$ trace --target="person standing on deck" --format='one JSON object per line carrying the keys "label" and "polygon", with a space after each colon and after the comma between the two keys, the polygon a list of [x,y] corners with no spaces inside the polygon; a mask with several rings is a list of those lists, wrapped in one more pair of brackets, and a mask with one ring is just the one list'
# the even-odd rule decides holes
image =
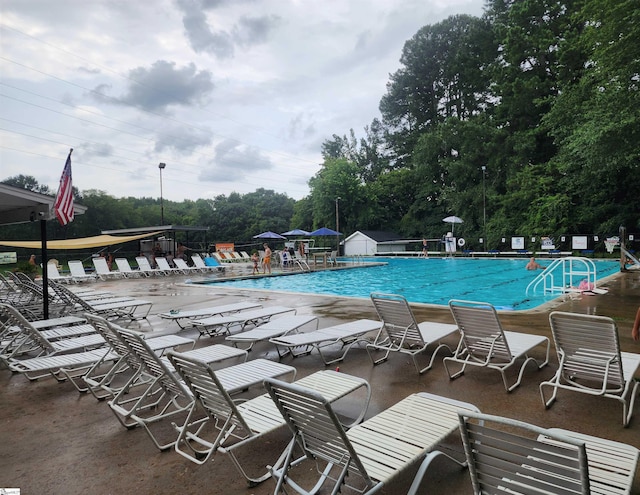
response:
{"label": "person standing on deck", "polygon": [[265,252],[263,259],[263,274],[267,272],[271,275],[271,260],[272,252],[270,248],[267,243],[264,243],[263,247]]}

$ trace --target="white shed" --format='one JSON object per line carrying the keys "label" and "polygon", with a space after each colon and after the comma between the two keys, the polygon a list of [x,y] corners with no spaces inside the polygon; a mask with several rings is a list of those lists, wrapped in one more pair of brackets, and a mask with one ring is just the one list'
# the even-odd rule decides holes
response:
{"label": "white shed", "polygon": [[344,256],[363,255],[375,255],[405,252],[407,244],[417,241],[415,240],[409,240],[401,238],[398,234],[382,231],[356,231],[344,240]]}

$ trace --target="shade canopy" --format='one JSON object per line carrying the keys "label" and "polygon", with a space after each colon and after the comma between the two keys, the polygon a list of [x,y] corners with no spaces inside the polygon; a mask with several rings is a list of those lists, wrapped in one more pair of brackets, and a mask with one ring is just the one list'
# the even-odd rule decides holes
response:
{"label": "shade canopy", "polygon": [[267,231],[260,234],[253,236],[253,238],[262,239],[286,239],[286,237],[271,231]]}
{"label": "shade canopy", "polygon": [[304,236],[309,235],[309,232],[304,230],[298,229],[294,229],[287,232],[282,233],[281,235],[286,236]]}
{"label": "shade canopy", "polygon": [[[108,246],[132,241],[160,234],[162,232],[153,232],[144,234],[131,236],[120,236],[102,235],[75,239],[55,240],[51,240],[47,241],[47,247],[50,249],[69,250]],[[4,241],[0,240],[0,245],[4,246],[36,249],[41,246],[41,241]]]}

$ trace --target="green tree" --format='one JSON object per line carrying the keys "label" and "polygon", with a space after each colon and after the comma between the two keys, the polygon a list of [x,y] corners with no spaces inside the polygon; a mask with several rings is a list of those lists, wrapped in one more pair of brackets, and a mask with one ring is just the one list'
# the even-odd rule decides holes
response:
{"label": "green tree", "polygon": [[466,15],[456,15],[436,24],[423,27],[405,44],[400,61],[403,67],[390,76],[386,94],[381,98],[380,109],[388,133],[387,138],[397,160],[406,163],[419,136],[430,128],[451,117],[464,120],[485,110],[491,103],[490,78],[487,69],[496,56],[496,49],[491,28],[485,20]]}
{"label": "green tree", "polygon": [[310,197],[313,207],[313,229],[325,226],[335,228],[336,220],[336,199],[340,198],[339,203],[340,229],[345,232],[360,228],[358,213],[367,203],[363,186],[358,174],[359,170],[356,164],[343,158],[325,160],[322,167],[315,176],[310,179],[309,184],[311,190]]}

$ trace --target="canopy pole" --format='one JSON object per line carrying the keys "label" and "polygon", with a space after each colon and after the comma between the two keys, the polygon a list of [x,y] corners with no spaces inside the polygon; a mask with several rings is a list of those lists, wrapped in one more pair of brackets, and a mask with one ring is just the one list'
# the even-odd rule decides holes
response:
{"label": "canopy pole", "polygon": [[43,319],[49,319],[49,307],[48,284],[48,279],[47,260],[48,256],[47,249],[47,237],[46,220],[41,218],[40,223],[41,249],[43,273],[42,278],[43,302]]}

